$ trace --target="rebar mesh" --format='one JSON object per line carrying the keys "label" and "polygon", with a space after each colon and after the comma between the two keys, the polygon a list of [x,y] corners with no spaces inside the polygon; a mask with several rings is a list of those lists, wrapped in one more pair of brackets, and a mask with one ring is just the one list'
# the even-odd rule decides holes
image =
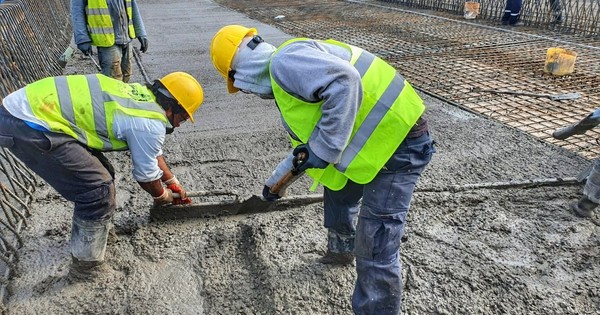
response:
{"label": "rebar mesh", "polygon": [[[526,25],[544,28],[550,28],[564,32],[569,32],[581,35],[593,35],[598,36],[600,33],[600,0],[528,0],[523,2],[523,6],[520,13],[521,19]],[[396,3],[405,6],[417,8],[451,12],[457,14],[463,14],[466,0],[378,0],[382,2]],[[478,19],[499,20],[505,11],[506,0],[492,0],[490,1],[478,0],[473,1],[480,3],[480,12]]]}

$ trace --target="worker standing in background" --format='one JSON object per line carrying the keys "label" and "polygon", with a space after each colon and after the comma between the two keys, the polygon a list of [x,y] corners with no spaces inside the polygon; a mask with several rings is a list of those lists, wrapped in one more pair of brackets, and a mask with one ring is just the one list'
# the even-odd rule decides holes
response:
{"label": "worker standing in background", "polygon": [[552,23],[553,23],[557,24],[562,22],[563,18],[562,17],[562,9],[561,0],[549,0],[549,2],[553,17],[553,19]]}
{"label": "worker standing in background", "polygon": [[[76,279],[85,279],[99,275],[102,271],[108,234],[115,205],[114,169],[102,152],[109,151],[130,150],[133,164],[133,176],[142,188],[152,196],[155,206],[172,203],[190,203],[184,189],[168,167],[163,156],[162,147],[166,135],[187,119],[194,121],[193,115],[203,102],[203,92],[201,86],[191,75],[181,72],[174,72],[146,87],[139,84],[129,84],[98,74],[51,77],[34,82],[10,94],[4,98],[0,107],[0,146],[7,148],[28,167],[36,173],[68,200],[75,203],[70,240],[72,259],[70,274]],[[173,200],[173,192],[180,193],[181,199]]]}
{"label": "worker standing in background", "polygon": [[505,8],[504,13],[501,20],[503,25],[518,26],[522,25],[522,22],[520,22],[520,13],[522,6],[522,0],[507,0]]}
{"label": "worker standing in background", "polygon": [[229,93],[241,92],[254,94],[266,99],[275,99],[294,148],[293,152],[279,164],[263,188],[263,197],[268,200],[280,198],[270,191],[271,185],[279,180],[280,175],[293,168],[294,157],[304,156],[298,167],[299,172],[304,171],[318,183],[324,185],[324,225],[328,230],[327,252],[320,262],[334,264],[351,264],[356,256],[357,279],[352,300],[352,308],[356,314],[398,314],[401,310],[402,277],[399,251],[412,195],[417,181],[435,151],[429,134],[426,120],[422,117],[425,107],[421,99],[406,80],[390,65],[367,51],[333,40],[321,41],[302,38],[290,40],[277,48],[263,41],[256,29],[237,25],[224,26],[214,35],[210,48],[211,58],[216,69],[226,80]]}
{"label": "worker standing in background", "polygon": [[128,83],[132,73],[132,39],[137,38],[141,44],[141,51],[146,52],[148,48],[147,34],[135,0],[71,0],[71,17],[75,43],[80,50],[86,55],[92,55],[92,46],[96,46],[102,74]]}

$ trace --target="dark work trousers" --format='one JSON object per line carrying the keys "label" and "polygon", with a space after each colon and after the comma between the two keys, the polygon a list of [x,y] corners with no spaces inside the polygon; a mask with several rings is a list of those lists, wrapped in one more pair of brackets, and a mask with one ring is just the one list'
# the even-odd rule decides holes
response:
{"label": "dark work trousers", "polygon": [[554,18],[553,22],[558,23],[562,22],[562,8],[561,1],[559,0],[549,0],[550,7]]}
{"label": "dark work trousers", "polygon": [[502,18],[502,23],[505,24],[513,25],[517,23],[519,21],[521,8],[522,8],[522,0],[507,0],[505,9],[504,14]]}
{"label": "dark work trousers", "polygon": [[[400,255],[400,247],[409,208],[415,186],[421,174],[430,161],[435,150],[431,136],[427,133],[419,137],[405,139],[384,167],[370,183],[362,185],[349,181],[341,191],[333,191],[325,188],[324,197],[325,226],[342,234],[355,234],[354,251],[356,258],[357,279],[352,300],[353,311],[357,314],[398,315],[401,309],[402,285],[402,278]],[[359,202],[362,197],[362,203],[359,210]],[[354,225],[358,212],[356,228]]]}
{"label": "dark work trousers", "polygon": [[[112,168],[108,162],[100,152],[92,153],[87,147],[68,135],[58,133],[38,131],[28,126],[21,120],[11,115],[4,107],[0,105],[0,146],[8,148],[17,158],[54,188],[66,199],[75,203],[73,218],[85,221],[104,221],[111,218],[116,206],[114,180],[108,168]],[[103,157],[103,162],[93,154]]]}

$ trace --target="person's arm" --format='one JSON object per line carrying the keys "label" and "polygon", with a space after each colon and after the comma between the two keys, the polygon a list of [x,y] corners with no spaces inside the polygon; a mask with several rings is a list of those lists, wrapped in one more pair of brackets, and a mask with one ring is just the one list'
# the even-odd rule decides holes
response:
{"label": "person's arm", "polygon": [[132,0],[132,20],[134,28],[136,35],[136,37],[147,37],[147,35],[143,21],[140,13],[138,7],[136,0]]}
{"label": "person's arm", "polygon": [[271,69],[274,79],[285,90],[309,102],[315,102],[324,101],[321,107],[322,116],[316,131],[309,140],[309,146],[318,157],[330,163],[337,163],[350,137],[358,109],[362,101],[362,84],[360,76],[354,67],[347,61],[326,51],[323,47],[310,42],[296,42],[285,47],[271,60]]}
{"label": "person's arm", "polygon": [[157,198],[167,198],[164,203],[169,203],[172,199],[172,195],[169,189],[163,188],[163,183],[168,185],[174,182],[180,189],[180,185],[167,165],[163,156],[162,147],[165,137],[165,126],[163,122],[151,119],[121,115],[115,115],[114,126],[114,132],[117,137],[127,142],[128,147],[130,151],[133,165],[132,175],[142,188],[152,196],[157,202]]}
{"label": "person's arm", "polygon": [[89,35],[87,25],[85,9],[87,5],[87,0],[71,0],[70,3],[71,18],[75,44],[79,44],[92,41]]}

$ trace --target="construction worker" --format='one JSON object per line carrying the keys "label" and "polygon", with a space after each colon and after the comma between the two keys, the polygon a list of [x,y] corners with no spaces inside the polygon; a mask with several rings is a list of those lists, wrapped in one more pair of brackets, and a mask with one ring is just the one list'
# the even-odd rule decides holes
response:
{"label": "construction worker", "polygon": [[[100,74],[49,77],[32,83],[10,94],[4,98],[0,107],[0,145],[7,148],[26,165],[59,192],[65,199],[74,202],[74,209],[70,242],[72,258],[70,274],[76,279],[85,279],[101,274],[111,219],[116,206],[115,201],[114,169],[102,153],[106,151],[130,150],[133,164],[133,176],[140,186],[152,196],[155,206],[172,203],[189,203],[185,190],[166,164],[162,150],[165,135],[188,119],[194,122],[193,115],[203,101],[203,90],[195,78],[185,72],[174,72],[146,87],[139,84],[128,84]],[[173,200],[173,192],[180,193],[180,199]]]}
{"label": "construction worker", "polygon": [[518,26],[523,25],[523,23],[519,21],[520,17],[520,13],[522,6],[522,0],[507,0],[504,12],[501,21],[503,25]]}
{"label": "construction worker", "polygon": [[360,48],[332,40],[322,41],[303,38],[292,39],[277,48],[263,41],[256,29],[237,25],[229,25],[220,29],[213,37],[210,49],[211,57],[216,70],[226,79],[228,93],[240,91],[275,100],[294,149],[276,168],[263,188],[263,198],[273,201],[281,196],[272,192],[271,187],[290,169],[305,172],[324,187],[324,225],[328,230],[327,252],[320,262],[332,264],[352,264],[356,256],[357,279],[351,305],[356,314],[398,314],[401,309],[402,284],[399,251],[413,190],[420,175],[430,160],[434,149],[423,114],[425,107],[421,99],[406,80],[383,60]]}
{"label": "construction worker", "polygon": [[[600,158],[596,158],[591,166],[587,175],[582,197],[578,201],[571,204],[572,211],[577,215],[584,218],[591,217],[593,212],[598,206],[600,203]],[[559,129],[553,132],[553,136],[555,139],[564,140],[574,135],[584,134],[585,132],[594,128],[600,124],[600,107],[576,123]]]}
{"label": "construction worker", "polygon": [[136,0],[71,0],[70,6],[72,26],[75,43],[80,50],[91,58],[93,53],[92,46],[96,46],[102,74],[128,83],[132,73],[132,39],[137,38],[141,45],[140,51],[146,52],[148,48],[148,41],[146,31],[137,4]]}

